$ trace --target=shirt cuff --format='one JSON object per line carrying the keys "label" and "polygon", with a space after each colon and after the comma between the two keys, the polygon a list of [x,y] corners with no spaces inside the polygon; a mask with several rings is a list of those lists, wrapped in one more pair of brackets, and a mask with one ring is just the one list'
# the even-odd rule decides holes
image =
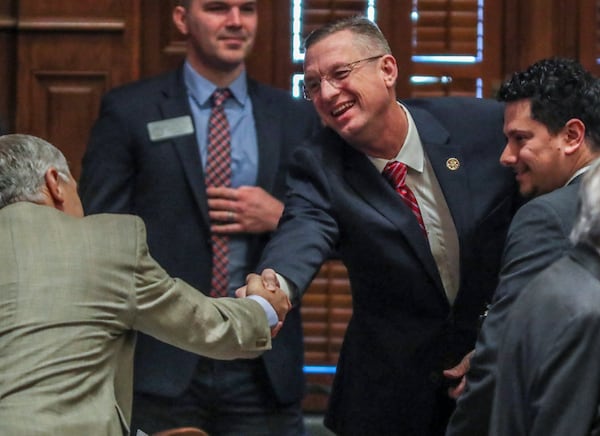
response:
{"label": "shirt cuff", "polygon": [[264,311],[267,317],[268,322],[270,327],[276,326],[279,320],[276,312],[272,306],[264,297],[257,295],[251,295],[246,297],[256,301],[260,304]]}
{"label": "shirt cuff", "polygon": [[279,283],[280,289],[286,294],[293,305],[297,304],[298,297],[297,295],[298,293],[295,286],[288,280],[283,276],[278,273],[275,273]]}

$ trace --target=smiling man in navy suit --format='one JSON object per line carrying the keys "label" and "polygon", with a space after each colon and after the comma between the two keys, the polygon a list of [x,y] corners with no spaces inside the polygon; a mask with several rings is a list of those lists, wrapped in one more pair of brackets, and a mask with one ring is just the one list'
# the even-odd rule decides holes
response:
{"label": "smiling man in navy suit", "polygon": [[[292,150],[320,124],[311,104],[293,99],[288,92],[263,85],[247,77],[244,62],[253,45],[257,28],[257,0],[188,0],[179,2],[173,11],[174,24],[187,39],[187,59],[179,70],[113,90],[104,97],[99,118],[94,126],[84,159],[80,189],[86,213],[107,212],[133,213],[142,217],[147,227],[149,245],[155,257],[169,272],[206,291],[211,290],[213,238],[217,236],[228,236],[228,295],[244,283],[245,275],[254,269],[263,247],[281,216],[287,169]],[[136,352],[132,427],[152,432],[170,427],[195,425],[215,435],[298,435],[304,433],[300,402],[304,393],[303,342],[299,311],[296,307],[288,316],[270,351],[259,359],[221,362],[186,353],[146,336],[140,336]],[[223,105],[229,126],[231,185],[210,187],[206,178],[209,149],[208,126],[211,113],[211,96],[215,90],[226,88],[230,96]]]}
{"label": "smiling man in navy suit", "polygon": [[[504,237],[519,198],[512,172],[498,163],[505,140],[502,133],[503,107],[497,102],[472,98],[442,98],[396,101],[395,87],[399,69],[388,44],[376,25],[365,18],[351,18],[324,26],[310,34],[305,43],[305,96],[310,99],[327,127],[296,152],[290,170],[290,185],[280,226],[265,249],[259,268],[273,268],[296,302],[324,260],[336,249],[349,271],[354,311],[343,343],[325,424],[340,435],[442,435],[455,402],[448,397],[443,370],[454,366],[474,345],[479,317],[495,286]],[[401,175],[392,185],[387,179]]]}

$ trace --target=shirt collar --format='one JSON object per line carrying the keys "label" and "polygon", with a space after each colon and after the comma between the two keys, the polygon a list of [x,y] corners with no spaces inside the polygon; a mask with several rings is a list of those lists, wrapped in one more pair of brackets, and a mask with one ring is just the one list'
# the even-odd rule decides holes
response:
{"label": "shirt collar", "polygon": [[569,185],[572,181],[580,175],[585,173],[589,168],[595,164],[595,163],[600,161],[600,158],[597,158],[589,163],[589,164],[581,168],[574,173],[569,179],[565,185],[565,186]]}
{"label": "shirt collar", "polygon": [[[408,127],[407,134],[403,144],[397,156],[390,161],[398,161],[403,163],[412,169],[420,173],[423,173],[424,163],[424,153],[421,141],[418,134],[416,126],[412,117],[404,105],[398,102],[400,106],[406,114]],[[368,156],[372,163],[375,165],[379,172],[383,172],[384,167],[390,160]]]}
{"label": "shirt collar", "polygon": [[[195,71],[188,61],[185,61],[184,66],[184,80],[188,91],[201,106],[208,105],[211,96],[218,87]],[[240,74],[228,87],[234,98],[240,105],[244,106],[248,93],[246,76],[246,72],[244,69]]]}

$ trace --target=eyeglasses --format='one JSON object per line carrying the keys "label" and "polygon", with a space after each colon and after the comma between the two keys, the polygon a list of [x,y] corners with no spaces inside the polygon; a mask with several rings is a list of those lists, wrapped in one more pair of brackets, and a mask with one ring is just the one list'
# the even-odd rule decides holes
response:
{"label": "eyeglasses", "polygon": [[358,60],[338,67],[334,70],[316,79],[311,79],[304,81],[303,90],[304,99],[311,101],[315,95],[319,93],[321,89],[321,83],[324,78],[327,82],[332,86],[338,90],[345,80],[349,77],[352,72],[362,64],[376,60],[384,56],[383,54],[374,56]]}

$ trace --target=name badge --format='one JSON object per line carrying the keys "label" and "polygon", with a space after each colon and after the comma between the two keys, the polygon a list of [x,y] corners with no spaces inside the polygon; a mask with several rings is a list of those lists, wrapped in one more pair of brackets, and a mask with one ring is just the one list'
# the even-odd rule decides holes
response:
{"label": "name badge", "polygon": [[150,140],[153,142],[187,135],[194,133],[194,129],[191,117],[188,115],[184,116],[151,122],[147,124]]}

